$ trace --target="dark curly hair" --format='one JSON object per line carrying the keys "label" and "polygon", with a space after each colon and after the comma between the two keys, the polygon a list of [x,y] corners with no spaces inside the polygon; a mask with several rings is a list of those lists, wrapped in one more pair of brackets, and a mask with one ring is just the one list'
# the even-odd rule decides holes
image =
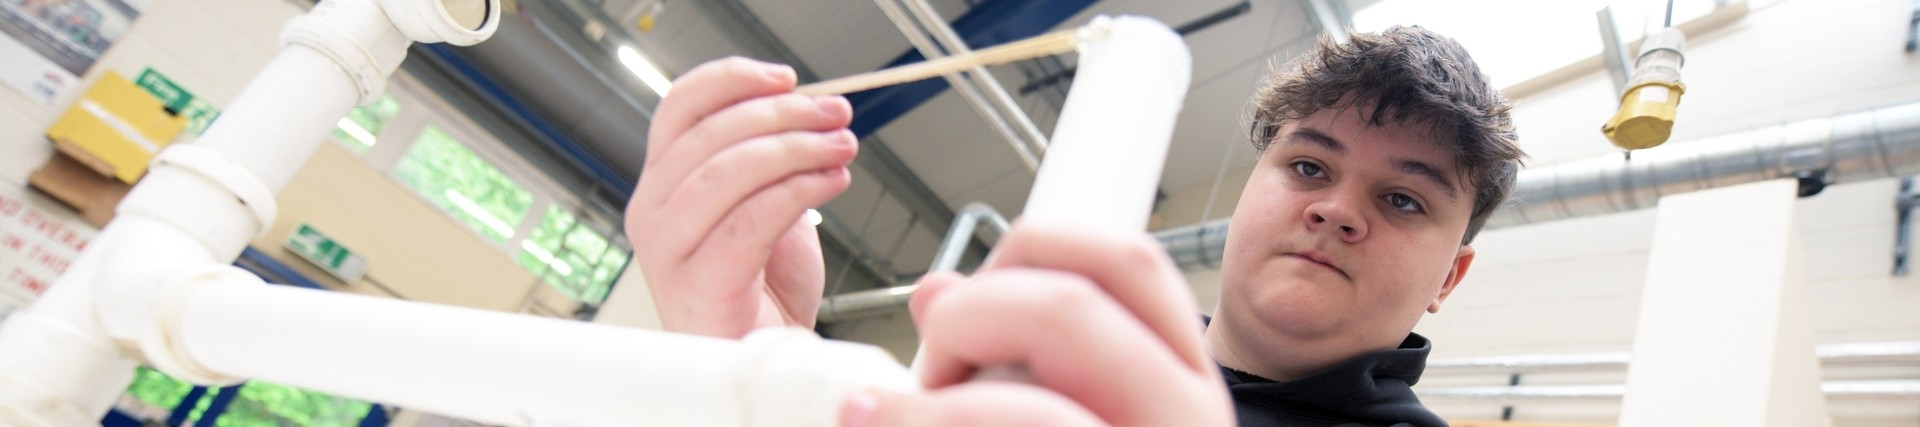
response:
{"label": "dark curly hair", "polygon": [[[1395,26],[1379,33],[1351,34],[1349,43],[1337,44],[1322,36],[1315,51],[1291,61],[1265,80],[1255,96],[1250,138],[1255,149],[1264,152],[1282,125],[1332,107],[1372,107],[1364,116],[1371,125],[1418,124],[1430,126],[1435,141],[1450,149],[1459,168],[1473,187],[1474,206],[1462,244],[1469,244],[1497,207],[1508,197],[1525,153],[1517,146],[1517,134],[1510,115],[1511,103],[1494,89],[1459,42],[1417,26]],[[1340,104],[1351,96],[1351,105]]]}

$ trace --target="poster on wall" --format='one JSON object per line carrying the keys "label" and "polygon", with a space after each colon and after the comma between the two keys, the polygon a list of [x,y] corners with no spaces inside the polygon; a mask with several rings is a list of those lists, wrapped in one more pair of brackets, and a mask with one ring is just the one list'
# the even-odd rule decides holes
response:
{"label": "poster on wall", "polygon": [[12,89],[43,105],[51,107],[81,86],[80,78],[101,56],[113,42],[122,36],[151,0],[0,0],[0,80]]}
{"label": "poster on wall", "polygon": [[56,203],[32,195],[22,186],[0,185],[0,322],[7,313],[23,309],[39,298],[72,263],[99,232]]}

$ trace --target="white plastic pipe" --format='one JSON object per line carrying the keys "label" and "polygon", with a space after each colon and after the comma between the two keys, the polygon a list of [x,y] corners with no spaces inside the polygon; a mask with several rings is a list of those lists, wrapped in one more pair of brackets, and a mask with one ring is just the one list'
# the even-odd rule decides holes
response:
{"label": "white plastic pipe", "polygon": [[274,217],[272,193],[285,185],[336,122],[352,105],[376,99],[411,42],[475,43],[491,35],[500,15],[498,0],[328,0],[291,22],[283,36],[285,46],[197,144],[178,144],[159,154],[154,167],[122,204],[117,220],[103,231],[39,302],[0,328],[0,426],[66,426],[95,424],[132,380],[134,363],[143,359],[173,374],[205,383],[228,381],[179,356],[170,316],[200,282],[181,279],[226,272],[223,266]]}
{"label": "white plastic pipe", "polygon": [[[325,55],[304,45],[289,45],[275,56],[222,115],[219,120],[221,126],[214,126],[201,136],[198,145],[221,151],[229,155],[254,174],[275,194],[285,186],[332,130],[338,120],[358,103],[358,85]],[[300,119],[310,117],[337,117],[334,122]]]}
{"label": "white plastic pipe", "polygon": [[[1079,68],[1055,128],[1053,137],[1021,216],[1030,221],[1080,224],[1106,232],[1123,233],[1143,232],[1149,217],[1175,124],[1190,82],[1191,56],[1179,34],[1156,20],[1134,16],[1102,16],[1079,29]],[[984,368],[975,378],[1030,381],[1031,375],[1022,367],[998,366]]]}
{"label": "white plastic pipe", "polygon": [[1022,216],[1029,219],[1075,222],[1118,232],[1142,232],[1149,216],[1178,113],[1188,88],[1191,69],[1189,51],[1179,35],[1163,24],[1147,18],[1129,16],[1101,17],[1081,29],[1079,68]]}
{"label": "white plastic pipe", "polygon": [[[107,339],[103,329],[93,317],[91,288],[81,284],[90,281],[100,256],[96,249],[82,253],[55,284],[28,310],[17,312],[0,325],[0,426],[66,426],[95,424],[111,407],[119,395],[133,379],[135,362],[122,356],[122,352]],[[102,234],[90,243],[95,246],[103,244],[109,236]]]}
{"label": "white plastic pipe", "polygon": [[193,358],[218,371],[489,423],[512,425],[617,426],[625,425],[746,426],[838,426],[837,411],[846,394],[870,387],[912,391],[918,384],[891,356],[872,346],[821,340],[804,329],[766,329],[737,341],[292,288],[216,282],[192,297],[181,323],[182,339]]}

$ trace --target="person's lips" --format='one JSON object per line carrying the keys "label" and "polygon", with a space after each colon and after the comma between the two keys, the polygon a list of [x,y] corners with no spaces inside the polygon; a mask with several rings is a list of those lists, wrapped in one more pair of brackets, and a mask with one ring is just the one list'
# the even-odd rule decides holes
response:
{"label": "person's lips", "polygon": [[1298,251],[1284,254],[1287,256],[1328,269],[1344,277],[1351,278],[1344,270],[1337,266],[1332,262],[1330,257],[1323,253],[1316,251]]}

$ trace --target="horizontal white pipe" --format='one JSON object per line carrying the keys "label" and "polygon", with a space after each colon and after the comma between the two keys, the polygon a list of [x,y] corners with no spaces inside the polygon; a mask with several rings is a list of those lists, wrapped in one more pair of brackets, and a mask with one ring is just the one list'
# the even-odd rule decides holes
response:
{"label": "horizontal white pipe", "polygon": [[182,342],[190,356],[216,371],[490,423],[513,425],[615,426],[620,425],[835,425],[841,399],[849,392],[873,386],[912,391],[917,384],[892,357],[874,347],[813,339],[807,331],[774,329],[757,332],[744,342],[285,287],[215,283],[190,299],[180,323]]}
{"label": "horizontal white pipe", "polygon": [[[1427,372],[1452,374],[1478,372],[1517,373],[1532,372],[1612,369],[1624,369],[1631,361],[1631,352],[1618,352],[1539,354],[1433,359],[1426,364]],[[1863,343],[1827,344],[1816,346],[1817,358],[1825,365],[1911,364],[1920,363],[1920,342],[1869,342]]]}
{"label": "horizontal white pipe", "polygon": [[[1599,385],[1531,385],[1424,388],[1416,389],[1416,395],[1426,399],[1460,399],[1510,401],[1529,400],[1606,399],[1619,399],[1625,394],[1625,386],[1618,384],[1603,384]],[[1920,398],[1920,380],[1851,380],[1847,381],[1828,381],[1821,383],[1821,390],[1830,398]]]}

